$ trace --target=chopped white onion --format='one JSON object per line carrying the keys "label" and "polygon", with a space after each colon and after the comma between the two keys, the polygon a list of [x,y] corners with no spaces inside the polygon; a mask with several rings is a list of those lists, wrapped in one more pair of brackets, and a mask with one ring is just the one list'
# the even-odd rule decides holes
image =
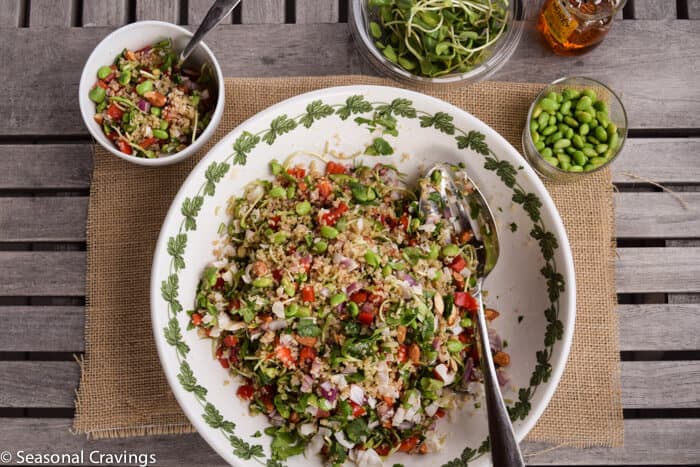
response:
{"label": "chopped white onion", "polygon": [[306,424],[302,424],[299,428],[299,433],[303,436],[307,436],[315,432],[316,428],[315,424],[311,423],[304,423]]}
{"label": "chopped white onion", "polygon": [[272,304],[271,310],[272,309],[273,314],[279,318],[284,318],[285,316],[285,310],[284,305],[281,301],[277,301]]}
{"label": "chopped white onion", "polygon": [[324,427],[319,427],[318,431],[314,437],[310,440],[305,449],[304,454],[307,458],[318,454],[322,449],[324,445],[324,437],[331,435],[331,430]]}
{"label": "chopped white onion", "polygon": [[359,386],[355,384],[351,384],[350,389],[350,399],[355,403],[359,405],[364,405],[364,393],[363,389]]}
{"label": "chopped white onion", "polygon": [[347,449],[352,449],[355,445],[356,444],[352,442],[346,438],[344,432],[341,430],[339,430],[334,433],[334,436],[340,445],[341,445]]}
{"label": "chopped white onion", "polygon": [[431,417],[434,416],[437,411],[439,407],[439,405],[437,402],[433,402],[424,408],[426,415],[427,415]]}

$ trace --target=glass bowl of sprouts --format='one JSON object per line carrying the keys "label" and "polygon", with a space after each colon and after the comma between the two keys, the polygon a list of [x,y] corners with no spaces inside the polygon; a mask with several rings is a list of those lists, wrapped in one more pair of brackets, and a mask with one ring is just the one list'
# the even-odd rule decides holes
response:
{"label": "glass bowl of sprouts", "polygon": [[524,22],[532,3],[525,0],[350,0],[350,21],[351,33],[362,54],[379,72],[404,83],[421,86],[442,85],[457,85],[485,79],[501,68],[514,52],[522,35]]}

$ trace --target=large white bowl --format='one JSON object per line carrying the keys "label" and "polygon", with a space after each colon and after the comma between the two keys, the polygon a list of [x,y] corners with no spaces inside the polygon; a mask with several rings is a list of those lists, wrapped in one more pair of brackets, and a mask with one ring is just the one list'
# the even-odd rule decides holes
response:
{"label": "large white bowl", "polygon": [[133,163],[149,166],[159,166],[172,164],[181,161],[198,151],[214,133],[223,115],[224,103],[224,80],[222,71],[212,52],[204,43],[200,43],[188,60],[195,64],[208,63],[214,71],[218,93],[216,105],[210,122],[202,134],[190,145],[183,150],[174,154],[153,159],[137,157],[125,154],[118,150],[105,135],[101,127],[94,121],[95,105],[87,95],[96,82],[97,71],[101,66],[112,64],[116,56],[126,48],[137,50],[147,45],[156,43],[166,38],[172,38],[175,50],[182,50],[193,34],[187,30],[174,24],[158,21],[142,21],[130,24],[116,30],[103,39],[90,55],[83,69],[79,86],[79,102],[82,117],[90,133],[103,147],[116,156]]}
{"label": "large white bowl", "polygon": [[[238,385],[213,357],[210,342],[198,338],[195,331],[187,331],[188,317],[186,310],[193,309],[198,281],[205,266],[214,258],[212,250],[220,224],[228,221],[225,206],[230,196],[241,195],[244,185],[255,179],[271,177],[268,165],[272,157],[282,160],[296,151],[357,153],[369,145],[376,137],[358,117],[372,119],[375,112],[393,115],[397,120],[398,137],[384,135],[394,149],[392,157],[362,157],[366,165],[380,162],[394,164],[412,180],[423,170],[438,161],[463,162],[493,208],[500,230],[502,251],[498,264],[486,281],[487,303],[502,313],[493,326],[508,343],[511,363],[505,395],[516,416],[515,434],[521,441],[541,415],[554,392],[564,368],[572,338],[575,315],[575,283],[572,256],[561,219],[543,184],[518,152],[497,133],[475,117],[447,103],[419,93],[379,86],[355,86],[332,88],[301,95],[274,106],[247,120],[218,143],[191,173],[176,196],[166,218],[154,253],[151,288],[151,307],[154,335],[165,374],[180,405],[200,434],[228,462],[235,465],[254,465],[269,458],[269,437],[255,438],[253,434],[267,427],[266,416],[250,416],[246,406],[235,396]],[[401,463],[407,466],[441,465],[456,458],[478,465],[488,463],[488,456],[484,456],[487,427],[483,406],[477,410],[472,402],[439,422],[437,429],[447,436],[443,451],[422,456],[393,455],[385,464]],[[297,456],[286,461],[291,466],[320,465],[320,459]]]}

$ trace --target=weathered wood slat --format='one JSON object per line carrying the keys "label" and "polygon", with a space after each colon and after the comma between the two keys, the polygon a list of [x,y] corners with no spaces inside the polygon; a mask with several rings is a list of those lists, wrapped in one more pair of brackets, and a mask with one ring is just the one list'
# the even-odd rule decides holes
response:
{"label": "weathered wood slat", "polygon": [[625,431],[624,447],[618,448],[595,447],[584,449],[578,449],[563,447],[555,449],[553,445],[546,443],[524,443],[522,447],[527,465],[673,465],[696,464],[698,459],[697,446],[697,434],[700,430],[700,419],[632,419],[624,421]]}
{"label": "weathered wood slat", "polygon": [[[84,322],[84,307],[53,307],[28,306],[26,307],[0,307],[0,322],[13,323],[13,325],[0,327],[0,352],[67,352],[82,352],[84,348],[83,336]],[[700,301],[696,300],[694,304],[672,304],[619,305],[620,350],[625,351],[661,351],[696,350],[700,348],[700,341],[696,331],[700,326]],[[52,324],[46,327],[47,319]]]}
{"label": "weathered wood slat", "polygon": [[97,26],[120,26],[128,23],[128,5],[126,0],[83,0],[83,8],[82,23],[84,27]]}
{"label": "weathered wood slat", "polygon": [[136,20],[158,20],[177,23],[180,17],[180,0],[136,0]]}
{"label": "weathered wood slat", "polygon": [[694,293],[700,292],[700,248],[663,248],[617,248],[616,279],[618,293],[683,293],[687,292]]}
{"label": "weathered wood slat", "polygon": [[295,17],[296,24],[323,23],[337,23],[339,16],[339,0],[296,0]]}
{"label": "weathered wood slat", "polygon": [[78,384],[80,371],[77,362],[55,361],[0,361],[0,372],[3,376],[0,380],[0,407],[20,407],[25,408],[38,407],[45,408],[60,407],[58,408],[73,407],[76,388]]}
{"label": "weathered wood slat", "polygon": [[[591,448],[583,450],[563,447],[556,449],[546,443],[526,442],[522,444],[528,465],[681,465],[691,465],[697,463],[697,434],[700,430],[700,419],[633,419],[625,421],[625,445],[621,448]],[[98,450],[105,452],[122,452],[125,448],[132,453],[142,452],[155,454],[159,465],[178,467],[198,465],[222,467],[226,465],[198,434],[172,436],[149,436],[121,439],[88,440],[85,436],[76,436],[70,433],[72,420],[56,418],[4,418],[0,428],[0,439],[15,450],[23,449],[29,452],[55,452],[56,446],[60,446],[63,452],[72,452]]]}
{"label": "weathered wood slat", "polygon": [[696,350],[700,349],[700,339],[696,330],[700,328],[700,300],[694,304],[654,304],[632,305],[619,305],[618,309],[619,315],[620,351],[655,351]]}
{"label": "weathered wood slat", "polygon": [[[622,93],[633,128],[700,128],[700,114],[692,97],[700,92],[700,83],[692,67],[700,58],[700,32],[693,21],[654,21],[636,20],[617,23],[605,41],[590,53],[582,56],[552,60],[553,56],[542,45],[534,28],[528,28],[514,56],[492,79],[516,81],[549,81],[565,74],[580,73],[600,79]],[[87,134],[79,114],[75,91],[83,64],[94,46],[110,30],[103,28],[85,28],[78,36],[68,29],[37,30],[5,27],[0,33],[0,43],[11,43],[17,46],[3,51],[6,65],[0,69],[0,81],[10,83],[5,99],[0,101],[0,135],[26,135]],[[259,41],[259,27],[255,25],[220,26],[206,40],[217,56],[227,76],[280,76],[324,74],[373,73],[372,69],[358,54],[351,42],[346,24],[325,24],[293,25],[266,25],[265,41]],[[35,55],[34,66],[28,68],[22,65],[23,58],[31,54]],[[70,53],[55,54],[52,47],[58,42]],[[57,77],[48,82],[44,76],[50,71]],[[619,54],[619,43],[626,44],[625,54]],[[23,76],[21,86],[16,84],[15,76]],[[50,120],[43,117],[47,114],[53,115]]]}
{"label": "weathered wood slat", "polygon": [[[619,248],[617,251],[616,274],[617,293],[700,293],[700,248]],[[21,252],[8,251],[0,253],[0,296],[84,296],[85,252],[74,251],[66,252]]]}
{"label": "weathered wood slat", "polygon": [[12,242],[73,241],[84,241],[87,218],[87,198],[79,197],[44,197],[28,198],[0,198],[0,241]]}
{"label": "weathered wood slat", "polygon": [[697,20],[700,19],[700,0],[687,0],[688,12],[689,19],[693,20]]}
{"label": "weathered wood slat", "polygon": [[645,409],[695,408],[700,407],[700,361],[624,361],[621,366],[622,404],[624,408]]}
{"label": "weathered wood slat", "polygon": [[52,251],[26,252],[2,251],[0,255],[0,296],[84,296],[85,289],[86,253],[78,251],[54,252]]}
{"label": "weathered wood slat", "polygon": [[92,167],[92,147],[88,144],[59,144],[55,145],[0,145],[0,189],[18,190],[69,189],[89,189],[90,178]]}
{"label": "weathered wood slat", "polygon": [[675,1],[663,0],[634,0],[634,17],[636,20],[641,19],[660,20],[677,18],[677,10]]}
{"label": "weathered wood slat", "polygon": [[32,0],[30,4],[29,19],[29,27],[35,27],[56,26],[69,27],[73,24],[74,9],[76,5],[74,0]]}
{"label": "weathered wood slat", "polygon": [[0,352],[82,352],[84,348],[84,308],[68,306],[30,306],[18,307],[2,306],[0,310],[0,322],[7,324],[0,327]]}
{"label": "weathered wood slat", "polygon": [[[89,189],[89,179],[92,167],[91,146],[87,144],[50,144],[48,145],[0,145],[0,189],[18,189],[22,190],[39,189]],[[613,165],[613,181],[618,184],[643,184],[645,179],[664,184],[700,184],[700,138],[662,138],[658,139],[632,138],[627,141],[622,153]]]}
{"label": "weathered wood slat", "polygon": [[[211,0],[188,0],[187,4],[188,18],[187,24],[194,25],[199,25],[214,2]],[[232,22],[231,15],[227,15],[227,17],[223,19],[221,24],[231,24]],[[257,0],[252,3],[258,3]],[[251,2],[243,2],[244,4]]]}
{"label": "weathered wood slat", "polygon": [[280,24],[285,22],[285,0],[258,0],[254,2],[242,2],[241,7],[241,22],[244,24],[261,24],[265,23],[270,24]]}
{"label": "weathered wood slat", "polygon": [[[700,361],[672,361],[654,362],[644,361],[642,362],[621,362],[622,404],[624,408],[637,409],[668,408],[695,408],[700,406]],[[0,380],[0,407],[51,407],[72,408],[74,404],[74,391],[78,383],[79,367],[76,362],[66,361],[0,361],[0,374],[4,375]],[[27,388],[37,388],[42,386],[42,391],[28,391]]]}
{"label": "weathered wood slat", "polygon": [[619,156],[612,165],[613,173],[613,182],[621,184],[634,184],[647,183],[643,180],[652,180],[658,183],[669,184],[700,183],[700,138],[660,138],[656,139],[640,138],[630,138],[626,142]]}
{"label": "weathered wood slat", "polygon": [[5,0],[0,3],[0,27],[20,27],[23,18],[22,1],[20,0]]}
{"label": "weathered wood slat", "polygon": [[[22,198],[0,198],[0,241],[30,242],[35,241],[63,241],[74,242],[85,241],[85,228],[88,197],[48,197]],[[626,192],[615,194],[615,206],[617,237],[622,238],[684,238],[696,236],[700,237],[700,193],[679,193],[680,201],[666,192],[639,193]]]}
{"label": "weathered wood slat", "polygon": [[680,193],[676,195],[680,200],[668,193],[663,192],[643,193],[624,192],[615,194],[616,234],[618,238],[677,238],[694,237],[700,235],[700,193]]}

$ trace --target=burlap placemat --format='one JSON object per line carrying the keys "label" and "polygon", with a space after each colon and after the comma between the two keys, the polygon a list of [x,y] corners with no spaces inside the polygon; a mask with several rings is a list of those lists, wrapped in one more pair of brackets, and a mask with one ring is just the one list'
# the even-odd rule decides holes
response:
{"label": "burlap placemat", "polygon": [[[75,431],[96,438],[189,432],[193,431],[170,391],[159,363],[151,331],[149,297],[151,259],[158,233],[169,205],[187,174],[212,145],[238,124],[257,112],[288,97],[319,88],[355,84],[396,84],[378,78],[345,76],[266,79],[228,79],[226,83],[227,108],[215,137],[197,156],[174,166],[152,169],[124,162],[96,146],[88,216],[88,258],[85,348],[80,385],[76,402]],[[620,446],[623,440],[623,425],[620,395],[618,334],[614,272],[614,232],[611,176],[607,169],[573,185],[547,184],[566,226],[574,256],[577,284],[578,306],[574,340],[567,367],[554,397],[528,439],[582,447],[595,445]],[[468,111],[492,127],[518,148],[528,106],[542,86],[535,84],[486,82],[452,91],[440,91],[432,94]]]}

